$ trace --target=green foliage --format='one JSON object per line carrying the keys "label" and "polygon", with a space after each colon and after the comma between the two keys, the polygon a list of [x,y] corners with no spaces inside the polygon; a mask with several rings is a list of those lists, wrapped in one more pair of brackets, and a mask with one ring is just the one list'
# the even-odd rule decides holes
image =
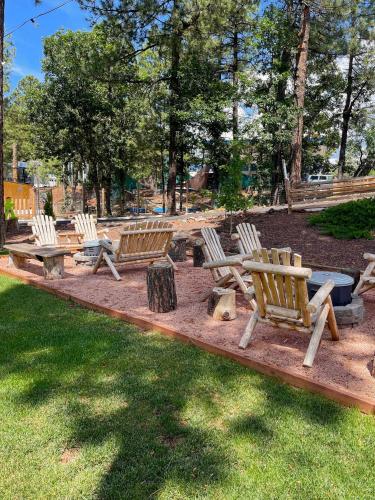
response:
{"label": "green foliage", "polygon": [[339,239],[357,239],[361,238],[372,239],[375,228],[375,198],[365,199],[341,204],[326,209],[321,213],[311,216],[309,219],[310,224],[318,226],[322,233],[327,234]]}
{"label": "green foliage", "polygon": [[240,159],[238,155],[235,155],[227,165],[221,168],[221,186],[218,198],[219,205],[225,208],[229,212],[248,209],[252,204],[252,200],[241,192],[242,184],[242,172],[244,165],[244,161]]}
{"label": "green foliage", "polygon": [[375,418],[354,409],[345,408],[326,399],[262,375],[225,358],[207,353],[197,348],[152,332],[145,334],[129,324],[82,308],[12,279],[0,276],[0,326],[1,336],[0,461],[2,468],[0,487],[2,498],[11,498],[194,499],[324,499],[372,499],[375,486],[374,466]]}
{"label": "green foliage", "polygon": [[4,204],[5,220],[13,220],[17,219],[17,217],[14,211],[15,207],[13,200],[11,198],[7,198]]}
{"label": "green foliage", "polygon": [[46,200],[44,206],[44,211],[45,215],[51,216],[51,217],[55,218],[55,217],[53,209],[53,198],[52,191],[47,191],[46,196]]}

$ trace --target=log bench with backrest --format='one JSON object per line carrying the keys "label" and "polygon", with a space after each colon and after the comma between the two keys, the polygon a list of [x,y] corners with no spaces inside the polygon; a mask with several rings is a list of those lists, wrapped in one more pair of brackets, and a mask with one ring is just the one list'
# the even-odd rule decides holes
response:
{"label": "log bench with backrest", "polygon": [[326,181],[317,183],[305,182],[296,183],[290,186],[289,191],[289,202],[291,206],[301,203],[308,202],[320,202],[326,200],[338,200],[347,198],[356,195],[375,193],[375,176],[339,179],[331,181]]}
{"label": "log bench with backrest", "polygon": [[39,247],[25,243],[18,244],[9,244],[4,246],[5,249],[9,251],[9,265],[20,269],[27,259],[34,259],[43,262],[43,271],[45,279],[51,280],[64,278],[64,256],[71,253],[70,249],[63,248],[47,247],[49,246]]}

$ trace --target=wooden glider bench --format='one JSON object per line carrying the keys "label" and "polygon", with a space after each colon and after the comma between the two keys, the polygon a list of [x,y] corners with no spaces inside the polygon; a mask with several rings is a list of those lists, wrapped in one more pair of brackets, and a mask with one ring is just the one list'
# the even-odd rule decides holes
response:
{"label": "wooden glider bench", "polygon": [[5,249],[9,251],[9,265],[19,269],[24,264],[26,259],[34,259],[43,262],[43,268],[44,278],[48,280],[62,279],[64,275],[64,256],[71,254],[71,250],[64,248],[49,247],[47,246],[39,247],[31,244],[23,243],[18,244],[9,244],[4,246]]}

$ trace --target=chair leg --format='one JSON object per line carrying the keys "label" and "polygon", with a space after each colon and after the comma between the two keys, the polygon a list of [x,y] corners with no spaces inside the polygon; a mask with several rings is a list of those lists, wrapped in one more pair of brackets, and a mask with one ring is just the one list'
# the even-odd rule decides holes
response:
{"label": "chair leg", "polygon": [[251,317],[247,325],[244,333],[240,341],[239,346],[240,348],[245,349],[248,345],[250,341],[253,332],[255,328],[258,321],[259,315],[258,310],[255,310],[251,316]]}
{"label": "chair leg", "polygon": [[327,302],[329,306],[328,317],[327,315],[328,325],[329,329],[331,333],[332,340],[337,341],[339,340],[339,331],[338,329],[336,320],[333,306],[331,296],[329,295],[326,300],[326,304]]}
{"label": "chair leg", "polygon": [[97,272],[102,260],[103,260],[103,256],[104,250],[105,249],[101,248],[99,255],[94,266],[92,271],[94,275]]}
{"label": "chair leg", "polygon": [[308,367],[312,367],[314,360],[316,354],[319,346],[329,311],[329,304],[325,304],[316,322],[305,357],[303,364],[303,366]]}
{"label": "chair leg", "polygon": [[178,267],[176,265],[168,254],[166,254],[166,258],[168,261],[172,266],[174,270],[174,271],[178,271]]}
{"label": "chair leg", "polygon": [[105,260],[108,266],[112,272],[114,276],[117,281],[121,281],[122,279],[116,269],[113,263],[107,253],[108,252],[103,252],[103,257]]}
{"label": "chair leg", "polygon": [[[371,277],[375,268],[375,261],[372,261],[367,267],[364,272],[361,276],[359,281],[353,293],[359,295],[361,292],[362,287],[363,287],[366,280],[366,278]],[[363,290],[366,291],[368,290]]]}

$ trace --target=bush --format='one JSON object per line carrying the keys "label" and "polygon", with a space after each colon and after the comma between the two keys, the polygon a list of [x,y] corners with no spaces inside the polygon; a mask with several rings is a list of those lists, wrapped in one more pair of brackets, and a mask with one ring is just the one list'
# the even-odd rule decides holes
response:
{"label": "bush", "polygon": [[357,239],[361,238],[372,239],[375,226],[375,198],[370,198],[356,201],[352,201],[328,208],[321,213],[309,217],[309,223],[318,226],[320,231],[324,234],[330,235],[338,239]]}
{"label": "bush", "polygon": [[55,218],[55,216],[53,210],[53,201],[52,192],[48,190],[46,200],[44,206],[44,211],[45,215],[50,216],[53,218]]}

